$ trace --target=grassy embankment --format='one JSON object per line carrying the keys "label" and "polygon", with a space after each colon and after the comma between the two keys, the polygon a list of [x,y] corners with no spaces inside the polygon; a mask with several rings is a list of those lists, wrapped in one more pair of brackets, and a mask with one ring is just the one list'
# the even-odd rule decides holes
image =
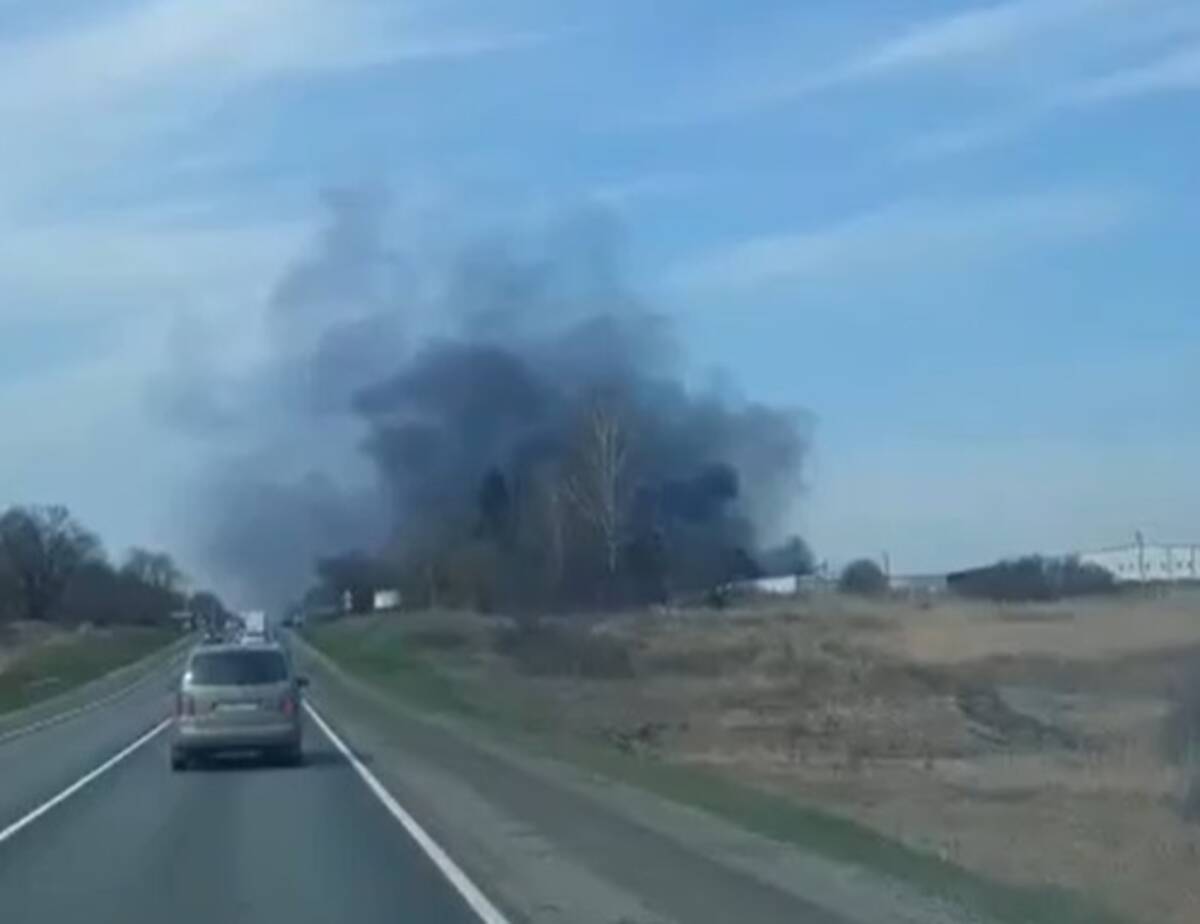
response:
{"label": "grassy embankment", "polygon": [[21,647],[0,665],[0,714],[23,709],[72,690],[137,661],[168,645],[180,637],[174,629],[129,626],[51,636]]}
{"label": "grassy embankment", "polygon": [[[380,617],[348,620],[312,628],[307,633],[309,640],[346,670],[393,695],[409,707],[457,719],[477,732],[502,734],[504,740],[705,810],[762,835],[891,876],[997,921],[1027,924],[1097,924],[1122,920],[1062,888],[1006,885],[885,836],[849,818],[809,806],[718,773],[635,749],[622,749],[593,735],[566,728],[556,713],[563,705],[507,682],[512,664],[525,658],[525,668],[535,671],[542,656],[578,658],[582,674],[620,676],[628,667],[618,647],[547,652],[500,643],[476,620]],[[504,662],[500,670],[490,670],[487,665]]]}

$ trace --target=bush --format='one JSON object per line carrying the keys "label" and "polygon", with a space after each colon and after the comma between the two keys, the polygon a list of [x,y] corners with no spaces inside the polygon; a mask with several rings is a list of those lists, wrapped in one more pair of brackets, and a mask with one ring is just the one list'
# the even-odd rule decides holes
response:
{"label": "bush", "polygon": [[948,580],[951,588],[963,595],[999,601],[1050,601],[1068,597],[1108,593],[1116,590],[1116,582],[1110,572],[1096,565],[1082,563],[1074,558],[1048,558],[1036,555],[998,562],[993,565],[951,575]]}
{"label": "bush", "polygon": [[1164,734],[1164,746],[1168,759],[1177,764],[1200,763],[1200,660],[1190,665],[1182,680],[1171,686],[1171,705],[1166,720]]}
{"label": "bush", "polygon": [[1112,573],[1102,567],[1088,563],[1082,563],[1072,557],[1060,562],[1056,570],[1057,588],[1060,596],[1083,596],[1097,594],[1114,593],[1117,589],[1117,583]]}
{"label": "bush", "polygon": [[1171,692],[1171,706],[1165,721],[1163,739],[1164,750],[1168,759],[1185,770],[1189,779],[1181,807],[1181,813],[1190,820],[1200,820],[1200,659],[1189,665],[1181,681],[1173,685]]}
{"label": "bush", "polygon": [[548,676],[577,676],[596,679],[626,678],[634,673],[628,645],[620,639],[594,633],[586,629],[531,621],[502,631],[497,636],[495,647],[498,652],[512,659],[521,671],[529,674]]}
{"label": "bush", "polygon": [[876,596],[885,593],[888,587],[888,579],[880,566],[872,560],[863,558],[853,561],[842,571],[839,582],[839,589],[843,592],[871,596]]}

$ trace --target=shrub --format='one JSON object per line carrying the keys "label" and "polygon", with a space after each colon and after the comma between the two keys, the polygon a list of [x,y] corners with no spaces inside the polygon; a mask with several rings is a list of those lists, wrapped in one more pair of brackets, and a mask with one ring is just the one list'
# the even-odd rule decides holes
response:
{"label": "shrub", "polygon": [[1165,721],[1163,739],[1164,749],[1169,760],[1184,769],[1188,777],[1187,789],[1184,795],[1181,807],[1182,815],[1192,820],[1200,820],[1200,659],[1196,659],[1188,666],[1181,681],[1173,685],[1171,692],[1171,706]]}
{"label": "shrub", "polygon": [[1165,722],[1164,745],[1168,758],[1177,764],[1200,763],[1200,662],[1193,662],[1180,682],[1173,684],[1171,691],[1171,705]]}
{"label": "shrub", "polygon": [[545,676],[577,676],[599,679],[625,678],[634,674],[628,643],[612,636],[600,635],[583,628],[540,622],[529,622],[499,632],[494,646],[498,652],[512,659],[522,672]]}
{"label": "shrub", "polygon": [[949,577],[949,585],[962,595],[1001,601],[1048,601],[1068,597],[1108,593],[1116,590],[1116,583],[1111,573],[1096,565],[1080,562],[1074,558],[1049,558],[1035,555],[999,562],[990,566],[958,573]]}
{"label": "shrub", "polygon": [[1116,580],[1112,573],[1098,565],[1080,562],[1074,558],[1068,558],[1059,562],[1056,570],[1057,588],[1060,596],[1081,596],[1116,592],[1117,588]]}
{"label": "shrub", "polygon": [[863,558],[854,561],[847,565],[840,576],[839,587],[842,592],[871,596],[881,595],[886,592],[888,585],[888,579],[880,566],[872,560]]}

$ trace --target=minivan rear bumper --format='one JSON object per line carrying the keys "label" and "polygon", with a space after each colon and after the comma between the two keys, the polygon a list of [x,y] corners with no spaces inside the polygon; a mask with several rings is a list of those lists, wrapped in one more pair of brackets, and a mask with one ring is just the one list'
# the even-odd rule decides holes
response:
{"label": "minivan rear bumper", "polygon": [[269,748],[297,748],[301,742],[301,732],[299,722],[270,723],[235,726],[206,727],[181,719],[176,719],[172,736],[172,748],[177,751],[193,752]]}

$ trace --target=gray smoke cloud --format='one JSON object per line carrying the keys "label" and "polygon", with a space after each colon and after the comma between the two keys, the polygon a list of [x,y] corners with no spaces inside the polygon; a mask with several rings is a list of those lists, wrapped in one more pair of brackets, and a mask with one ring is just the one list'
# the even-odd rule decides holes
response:
{"label": "gray smoke cloud", "polygon": [[621,231],[602,214],[577,215],[549,229],[542,238],[480,241],[433,265],[388,245],[386,201],[368,191],[343,191],[326,196],[326,222],[311,251],[280,280],[260,320],[270,345],[267,357],[248,373],[223,377],[196,360],[195,338],[181,337],[182,359],[156,388],[155,406],[171,423],[192,433],[213,456],[212,473],[192,494],[191,510],[202,556],[212,572],[237,588],[238,595],[276,605],[304,591],[317,558],[352,549],[401,549],[440,520],[470,516],[481,482],[496,471],[517,486],[543,461],[562,456],[581,412],[596,394],[618,395],[630,415],[637,466],[635,523],[676,524],[675,536],[699,534],[748,549],[776,527],[798,496],[807,444],[805,414],[685,386],[686,368],[670,322],[641,302],[624,279]]}

